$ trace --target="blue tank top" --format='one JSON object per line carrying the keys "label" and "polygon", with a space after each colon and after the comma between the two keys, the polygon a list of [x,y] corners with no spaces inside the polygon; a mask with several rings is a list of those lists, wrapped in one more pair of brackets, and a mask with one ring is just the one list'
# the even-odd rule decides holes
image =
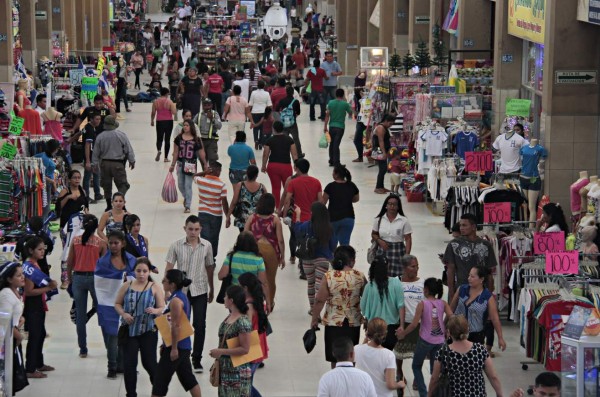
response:
{"label": "blue tank top", "polygon": [[[181,290],[176,290],[171,296],[168,302],[167,307],[166,313],[170,312],[170,304],[171,300],[175,297],[179,299],[183,302],[183,308],[186,315],[189,321],[191,314],[190,303],[185,293]],[[177,345],[178,349],[183,350],[191,350],[192,348],[191,338],[188,337],[181,340]]]}
{"label": "blue tank top", "polygon": [[129,287],[125,295],[123,309],[128,313],[134,315],[134,322],[129,327],[129,336],[138,336],[154,329],[154,315],[145,312],[145,308],[153,308],[155,305],[155,299],[152,290],[152,284],[149,284],[147,288],[143,291],[136,291]]}

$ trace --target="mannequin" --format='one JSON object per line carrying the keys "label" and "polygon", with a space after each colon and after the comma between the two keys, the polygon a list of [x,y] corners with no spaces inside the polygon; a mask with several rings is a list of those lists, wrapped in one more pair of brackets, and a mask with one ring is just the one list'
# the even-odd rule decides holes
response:
{"label": "mannequin", "polygon": [[20,79],[18,82],[18,87],[17,91],[15,95],[16,104],[18,108],[17,110],[20,111],[31,105],[31,102],[28,97],[27,94],[28,81],[25,79]]}
{"label": "mannequin", "polygon": [[520,183],[522,188],[527,196],[529,212],[529,219],[532,223],[536,221],[536,213],[538,196],[541,189],[541,180],[538,167],[541,165],[543,167],[544,162],[548,154],[546,149],[542,146],[538,144],[538,139],[533,138],[528,145],[521,147],[520,152],[522,159],[522,171],[520,175]]}
{"label": "mannequin", "polygon": [[527,145],[527,141],[513,130],[511,130],[497,137],[492,146],[495,151],[499,151],[502,162],[499,172],[501,174],[506,174],[519,173],[521,168],[521,159],[520,152],[521,148]]}
{"label": "mannequin", "polygon": [[[579,191],[580,199],[581,197],[580,214],[584,216],[587,212],[587,196],[593,185],[595,185],[597,180],[598,180],[598,176],[594,175],[589,178],[589,179],[588,183],[582,187]],[[581,172],[580,174],[580,179],[581,177]],[[584,172],[586,171],[581,171]]]}
{"label": "mannequin", "polygon": [[581,189],[587,186],[589,182],[588,175],[587,171],[580,171],[578,179],[570,186],[571,200],[571,211],[574,216],[578,216],[581,211],[581,204],[582,202],[580,194]]}

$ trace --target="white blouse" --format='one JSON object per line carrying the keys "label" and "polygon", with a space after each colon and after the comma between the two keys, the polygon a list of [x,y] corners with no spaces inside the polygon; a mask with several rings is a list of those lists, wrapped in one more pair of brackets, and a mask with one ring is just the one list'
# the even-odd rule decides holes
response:
{"label": "white blouse", "polygon": [[400,242],[404,242],[404,236],[412,234],[412,228],[407,218],[398,214],[394,220],[390,222],[388,217],[385,213],[381,218],[381,223],[379,218],[375,218],[372,230],[379,233],[380,238],[387,242],[393,243]]}
{"label": "white blouse", "polygon": [[5,313],[12,315],[13,321],[12,319],[13,326],[18,326],[21,317],[23,312],[24,305],[22,299],[16,296],[14,292],[9,288],[7,287],[0,290],[0,312]]}

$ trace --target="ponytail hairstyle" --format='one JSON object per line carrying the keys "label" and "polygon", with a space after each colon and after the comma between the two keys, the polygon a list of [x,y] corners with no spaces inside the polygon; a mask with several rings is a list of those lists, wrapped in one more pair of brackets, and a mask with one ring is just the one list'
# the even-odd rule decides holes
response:
{"label": "ponytail hairstyle", "polygon": [[265,297],[263,293],[262,284],[255,274],[247,272],[239,276],[238,281],[239,285],[247,288],[247,293],[253,300],[253,306],[258,316],[258,333],[265,333],[268,325],[268,319],[265,311],[263,302],[265,301]]}
{"label": "ponytail hairstyle", "polygon": [[555,225],[559,226],[560,230],[564,231],[566,236],[569,232],[569,230],[562,207],[557,203],[548,203],[542,207],[543,212],[547,214],[549,219],[548,223],[548,227]]}
{"label": "ponytail hairstyle", "polygon": [[185,273],[178,269],[171,269],[165,272],[165,277],[169,282],[174,284],[177,290],[180,290],[185,287],[191,285],[192,281],[186,277]]}
{"label": "ponytail hairstyle", "polygon": [[424,288],[428,289],[428,294],[433,296],[437,298],[437,299],[441,299],[443,295],[443,284],[442,280],[435,278],[427,278],[424,283]]}
{"label": "ponytail hairstyle", "polygon": [[126,234],[131,233],[131,230],[134,224],[138,221],[140,221],[140,217],[135,214],[125,214],[124,218],[123,219],[123,232]]}
{"label": "ponytail hairstyle", "polygon": [[85,246],[91,236],[94,234],[98,227],[98,221],[97,217],[91,214],[87,214],[83,216],[82,223],[83,228],[84,232],[82,236],[82,245]]}
{"label": "ponytail hairstyle", "polygon": [[345,165],[339,164],[334,166],[333,172],[336,177],[342,179],[347,182],[351,182],[352,178],[350,171],[347,169]]}
{"label": "ponytail hairstyle", "polygon": [[29,238],[26,242],[24,246],[23,251],[25,255],[25,258],[29,258],[33,253],[33,252],[40,244],[44,244],[44,240],[40,237],[36,236]]}
{"label": "ponytail hairstyle", "polygon": [[246,298],[245,293],[242,287],[238,285],[232,285],[227,289],[226,294],[227,297],[232,300],[233,303],[236,307],[242,314],[246,314],[249,308],[246,302]]}
{"label": "ponytail hairstyle", "polygon": [[387,335],[387,323],[381,318],[377,317],[368,321],[366,333],[367,338],[374,342],[378,346],[382,345],[386,339]]}
{"label": "ponytail hairstyle", "polygon": [[385,255],[377,255],[374,259],[369,269],[369,282],[376,284],[379,292],[380,302],[383,303],[383,299],[389,295],[388,284],[389,277],[388,276],[388,263],[387,259]]}
{"label": "ponytail hairstyle", "polygon": [[353,247],[349,246],[338,246],[335,251],[333,260],[331,261],[331,265],[334,270],[342,271],[345,266],[352,266],[352,262],[355,260],[356,252]]}

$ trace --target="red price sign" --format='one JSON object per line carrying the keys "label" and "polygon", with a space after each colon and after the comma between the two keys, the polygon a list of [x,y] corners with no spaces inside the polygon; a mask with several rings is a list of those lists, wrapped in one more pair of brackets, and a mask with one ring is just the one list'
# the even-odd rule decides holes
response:
{"label": "red price sign", "polygon": [[507,202],[503,202],[501,203],[484,203],[484,223],[511,223],[511,203]]}
{"label": "red price sign", "polygon": [[491,151],[484,151],[480,152],[465,152],[465,159],[466,171],[468,172],[493,171],[493,157]]}
{"label": "red price sign", "polygon": [[542,254],[554,252],[560,252],[565,251],[565,241],[564,230],[559,232],[541,233],[534,233],[534,254]]}
{"label": "red price sign", "polygon": [[566,252],[562,252],[546,253],[546,274],[579,274],[579,251],[568,251]]}

